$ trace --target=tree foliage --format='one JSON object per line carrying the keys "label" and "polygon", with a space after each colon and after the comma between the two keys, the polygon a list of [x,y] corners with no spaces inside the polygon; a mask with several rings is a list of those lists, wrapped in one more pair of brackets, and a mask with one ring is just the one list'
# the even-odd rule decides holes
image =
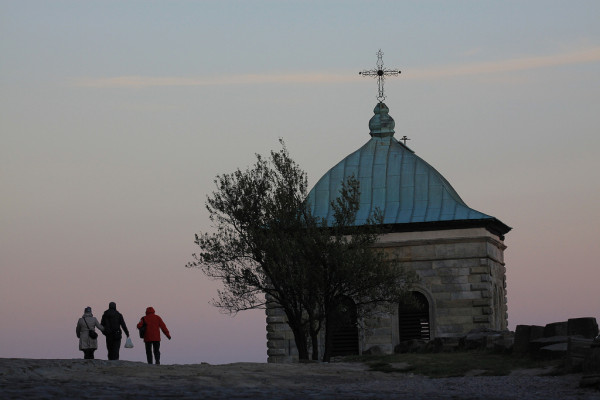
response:
{"label": "tree foliage", "polygon": [[381,231],[380,218],[376,212],[365,226],[354,226],[360,195],[359,182],[353,177],[344,182],[339,197],[333,202],[334,220],[332,224],[313,216],[307,203],[307,175],[290,157],[282,140],[279,152],[272,151],[267,159],[258,155],[255,163],[245,170],[217,176],[215,180],[216,190],[207,198],[206,206],[215,231],[197,234],[195,242],[201,249],[187,267],[199,267],[208,277],[221,281],[223,286],[213,304],[229,313],[265,307],[268,301],[272,301],[284,310],[294,336],[300,359],[309,359],[308,337],[311,341],[314,360],[318,355],[319,334],[324,326],[326,335],[324,359],[328,359],[332,333],[338,321],[340,299],[350,297],[364,318],[384,303],[401,301],[414,277],[388,260],[382,251],[373,250]]}

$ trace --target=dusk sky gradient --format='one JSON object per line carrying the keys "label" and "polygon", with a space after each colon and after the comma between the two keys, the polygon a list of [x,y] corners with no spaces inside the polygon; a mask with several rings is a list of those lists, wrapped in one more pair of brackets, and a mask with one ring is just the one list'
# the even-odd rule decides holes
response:
{"label": "dusk sky gradient", "polygon": [[[228,316],[209,304],[219,286],[197,270],[184,267],[196,250],[194,234],[212,229],[203,203],[214,188],[214,176],[251,165],[256,153],[267,154],[283,137],[292,157],[307,171],[311,186],[335,164],[369,140],[368,123],[377,101],[377,81],[357,75],[360,70],[375,68],[377,50],[383,49],[385,67],[401,69],[401,76],[385,80],[386,103],[396,123],[396,139],[406,135],[414,152],[437,169],[470,207],[495,217],[513,228],[505,239],[509,329],[519,324],[544,324],[576,317],[600,317],[598,246],[600,219],[600,1],[593,1],[188,1],[0,1],[0,357],[45,358],[81,358],[74,326],[87,305],[98,319],[114,300],[133,334],[135,349],[121,349],[121,359],[143,361],[146,355],[134,327],[147,306],[153,306],[169,328],[174,340],[162,342],[163,363],[225,363],[239,361],[266,362],[265,314],[261,309]],[[106,359],[106,347],[102,340],[96,357]]]}

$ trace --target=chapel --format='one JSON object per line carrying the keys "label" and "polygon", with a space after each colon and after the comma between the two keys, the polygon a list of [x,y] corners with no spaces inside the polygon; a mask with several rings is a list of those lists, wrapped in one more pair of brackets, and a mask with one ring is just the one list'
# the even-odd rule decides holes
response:
{"label": "chapel", "polygon": [[[405,144],[394,137],[395,123],[383,101],[382,80],[386,71],[378,62],[380,95],[369,123],[369,141],[329,169],[309,192],[308,201],[314,215],[333,221],[332,201],[338,197],[342,183],[353,174],[360,182],[360,205],[355,224],[362,226],[377,207],[383,213],[383,223],[390,228],[377,244],[401,265],[416,272],[421,280],[410,288],[414,301],[409,305],[397,305],[392,312],[362,323],[354,321],[333,334],[332,356],[361,354],[376,346],[385,354],[392,354],[396,346],[402,342],[415,339],[428,340],[438,338],[462,336],[474,328],[507,330],[506,270],[504,260],[504,237],[511,228],[496,218],[469,207],[441,174]],[[299,360],[293,335],[282,309],[271,306],[266,309],[268,362],[293,362]],[[352,299],[345,299],[351,322],[354,307]],[[360,329],[366,324],[370,326],[368,330]]]}

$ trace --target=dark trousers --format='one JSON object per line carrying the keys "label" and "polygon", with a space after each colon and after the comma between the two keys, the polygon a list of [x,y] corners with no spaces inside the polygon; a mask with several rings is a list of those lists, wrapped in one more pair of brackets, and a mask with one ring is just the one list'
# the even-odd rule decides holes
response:
{"label": "dark trousers", "polygon": [[160,364],[160,341],[154,341],[152,342],[145,342],[145,346],[147,359],[148,364],[152,364],[152,353],[154,353],[154,357],[156,362],[156,364]]}
{"label": "dark trousers", "polygon": [[85,349],[83,350],[84,354],[84,359],[94,359],[94,353],[96,349]]}
{"label": "dark trousers", "polygon": [[121,342],[121,336],[120,334],[118,335],[110,335],[106,336],[106,345],[108,352],[108,360],[119,360],[119,353]]}

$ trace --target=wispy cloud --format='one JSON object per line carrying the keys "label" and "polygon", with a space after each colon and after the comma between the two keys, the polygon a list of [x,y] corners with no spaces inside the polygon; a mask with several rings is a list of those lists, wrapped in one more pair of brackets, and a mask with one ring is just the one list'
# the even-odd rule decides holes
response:
{"label": "wispy cloud", "polygon": [[528,57],[490,62],[448,66],[413,71],[408,79],[428,79],[470,75],[491,74],[535,69],[572,64],[580,64],[600,61],[600,47],[597,47],[579,51],[554,55],[533,57]]}
{"label": "wispy cloud", "polygon": [[344,82],[352,80],[346,75],[338,74],[316,73],[295,73],[291,74],[254,74],[208,77],[156,77],[134,76],[125,76],[106,78],[87,78],[77,79],[75,82],[77,86],[100,88],[138,88],[162,86],[198,86],[221,85],[235,85],[277,83],[299,83]]}
{"label": "wispy cloud", "polygon": [[[207,77],[158,77],[136,76],[123,76],[103,78],[81,78],[75,80],[75,85],[82,87],[99,88],[130,88],[192,86],[264,84],[273,83],[337,83],[356,82],[355,72],[339,73],[308,73],[274,74],[253,74]],[[518,58],[491,62],[444,66],[433,68],[415,69],[404,75],[404,79],[413,79],[417,80],[430,79],[440,79],[450,77],[487,74],[493,74],[516,71],[529,70],[562,65],[587,63],[600,61],[600,46],[574,52],[543,56]]]}

